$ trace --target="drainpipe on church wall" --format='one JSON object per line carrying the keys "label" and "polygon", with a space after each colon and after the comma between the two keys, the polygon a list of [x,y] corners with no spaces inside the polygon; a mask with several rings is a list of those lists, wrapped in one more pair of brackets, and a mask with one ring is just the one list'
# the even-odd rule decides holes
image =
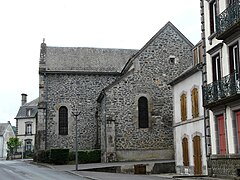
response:
{"label": "drainpipe on church wall", "polygon": [[47,134],[47,129],[48,115],[48,79],[46,73],[44,73],[45,80],[46,84],[46,105],[45,120],[45,150],[47,150],[47,139],[48,141]]}

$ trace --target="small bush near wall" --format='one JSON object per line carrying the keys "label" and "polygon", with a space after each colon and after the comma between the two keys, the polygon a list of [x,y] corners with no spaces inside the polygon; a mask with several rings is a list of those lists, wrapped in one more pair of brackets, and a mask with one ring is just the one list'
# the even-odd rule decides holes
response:
{"label": "small bush near wall", "polygon": [[47,151],[43,150],[40,150],[42,151],[38,151],[35,153],[34,154],[33,160],[36,162],[38,162],[49,163],[50,161],[49,157],[50,153],[50,150],[45,150]]}
{"label": "small bush near wall", "polygon": [[[78,151],[78,162],[82,164],[87,163],[97,163],[101,162],[101,150],[88,150],[84,151]],[[75,161],[75,151],[74,153],[73,151],[69,153],[69,161]]]}
{"label": "small bush near wall", "polygon": [[101,162],[101,150],[91,150],[93,151],[88,151],[88,156],[90,164],[91,163],[96,163]]}
{"label": "small bush near wall", "polygon": [[61,164],[66,164],[68,163],[69,155],[69,149],[51,149],[50,152],[50,162],[56,164],[60,165]]}

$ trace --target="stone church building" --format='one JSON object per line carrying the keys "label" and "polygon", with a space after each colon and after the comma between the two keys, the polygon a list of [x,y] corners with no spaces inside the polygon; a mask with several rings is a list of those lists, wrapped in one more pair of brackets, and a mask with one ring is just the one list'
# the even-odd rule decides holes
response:
{"label": "stone church building", "polygon": [[39,68],[39,100],[37,130],[36,147],[39,150],[54,148],[68,148],[74,151],[75,145],[75,120],[71,112],[76,108],[80,111],[80,116],[78,116],[78,144],[79,150],[101,149],[103,162],[134,160],[174,159],[173,133],[172,129],[173,115],[172,89],[168,83],[177,77],[190,66],[192,65],[192,51],[193,45],[170,21],[164,26],[139,50],[123,49],[86,48],[76,47],[52,47],[48,46],[43,42],[41,45]]}

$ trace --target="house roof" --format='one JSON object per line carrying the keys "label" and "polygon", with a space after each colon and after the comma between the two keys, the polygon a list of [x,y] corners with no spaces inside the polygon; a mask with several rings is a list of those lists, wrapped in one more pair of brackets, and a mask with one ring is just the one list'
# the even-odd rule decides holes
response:
{"label": "house roof", "polygon": [[7,128],[9,124],[10,123],[0,123],[0,136],[2,136]]}
{"label": "house roof", "polygon": [[[21,106],[18,112],[16,117],[15,118],[15,119],[30,118],[34,118],[36,115],[38,111],[38,104],[39,98],[38,98],[34,100]],[[31,114],[29,115],[27,115],[27,110],[30,109],[31,109]]]}
{"label": "house roof", "polygon": [[156,39],[156,37],[157,39],[159,35],[164,32],[166,28],[170,27],[185,41],[189,46],[193,48],[194,46],[178,29],[169,21],[147,42],[138,52],[134,54],[134,56],[130,59],[128,61],[124,67],[121,73],[125,73],[131,66],[135,58],[136,58]]}
{"label": "house roof", "polygon": [[56,47],[46,46],[46,58],[45,56],[46,63],[46,72],[50,71],[62,72],[66,71],[71,72],[71,71],[86,72],[116,72],[120,73],[122,69],[128,60],[133,54],[137,52],[137,50],[129,49],[116,49],[98,48],[76,47]]}
{"label": "house roof", "polygon": [[202,64],[201,63],[194,66],[192,66],[187,69],[179,76],[169,83],[169,85],[173,86],[177,84],[186,79],[194,74],[199,71],[201,71],[202,67]]}

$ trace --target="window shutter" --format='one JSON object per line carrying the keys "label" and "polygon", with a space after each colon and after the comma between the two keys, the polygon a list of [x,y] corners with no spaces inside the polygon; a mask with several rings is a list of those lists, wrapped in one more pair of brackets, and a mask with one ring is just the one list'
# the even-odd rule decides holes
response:
{"label": "window shutter", "polygon": [[182,141],[183,155],[183,165],[185,166],[189,166],[189,162],[188,147],[188,140],[185,136],[185,139],[184,137]]}
{"label": "window shutter", "polygon": [[226,154],[226,146],[225,131],[224,121],[224,117],[225,116],[221,115],[217,117],[218,123],[219,139],[219,144],[220,142],[219,146],[220,150],[220,154]]}
{"label": "window shutter", "polygon": [[194,95],[195,97],[194,92],[194,88],[191,93],[191,97],[192,107],[192,117],[195,118],[195,100],[194,102],[195,98]]}
{"label": "window shutter", "polygon": [[240,111],[237,111],[236,114],[237,130],[237,134],[238,144],[238,149],[240,146]]}
{"label": "window shutter", "polygon": [[194,107],[195,111],[194,109],[195,113],[195,117],[198,117],[199,116],[199,112],[198,101],[198,89],[196,88],[194,88],[194,105],[195,109]]}
{"label": "window shutter", "polygon": [[181,117],[182,121],[185,121],[187,119],[187,115],[186,102],[186,94],[182,94],[181,97]]}

